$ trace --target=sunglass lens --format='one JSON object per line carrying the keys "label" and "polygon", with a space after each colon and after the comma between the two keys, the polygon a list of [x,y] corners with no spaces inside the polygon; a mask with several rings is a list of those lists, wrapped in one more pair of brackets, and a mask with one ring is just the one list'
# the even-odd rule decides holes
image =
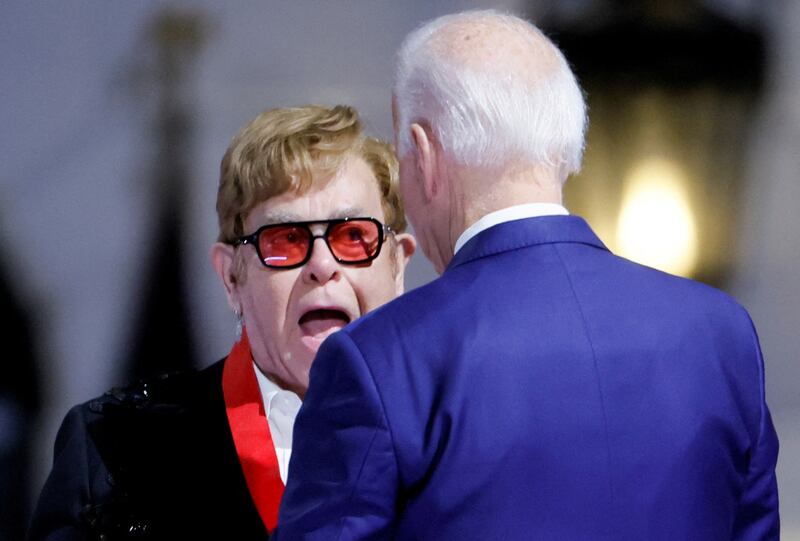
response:
{"label": "sunglass lens", "polygon": [[295,265],[301,262],[306,258],[310,242],[310,232],[306,227],[289,225],[279,225],[274,227],[270,227],[263,229],[258,238],[260,252],[265,263],[269,266],[278,267]]}
{"label": "sunglass lens", "polygon": [[333,253],[339,260],[347,262],[356,262],[367,261],[373,258],[379,249],[380,231],[379,227],[376,223],[369,220],[351,220],[333,225],[328,234],[328,243]]}

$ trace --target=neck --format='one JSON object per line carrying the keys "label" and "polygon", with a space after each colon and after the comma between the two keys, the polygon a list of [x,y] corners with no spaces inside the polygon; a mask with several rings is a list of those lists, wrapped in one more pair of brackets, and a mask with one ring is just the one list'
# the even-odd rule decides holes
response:
{"label": "neck", "polygon": [[489,213],[516,205],[531,203],[549,203],[562,204],[562,181],[560,175],[551,167],[536,165],[521,167],[509,167],[502,170],[463,168],[456,172],[455,182],[450,183],[460,193],[454,193],[451,199],[451,210],[449,236],[450,255],[458,237],[470,226]]}

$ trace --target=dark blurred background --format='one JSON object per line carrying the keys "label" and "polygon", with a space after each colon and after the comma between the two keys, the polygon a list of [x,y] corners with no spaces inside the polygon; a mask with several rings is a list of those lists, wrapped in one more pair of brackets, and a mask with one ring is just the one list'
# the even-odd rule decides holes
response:
{"label": "dark blurred background", "polygon": [[[800,2],[793,0],[500,0],[493,2],[458,0],[278,0],[109,3],[83,0],[66,3],[5,0],[0,5],[0,304],[3,314],[4,359],[0,371],[0,540],[21,538],[29,513],[49,467],[55,431],[68,408],[120,383],[160,371],[207,365],[228,353],[235,325],[207,257],[217,231],[214,203],[219,160],[237,129],[264,108],[311,103],[356,105],[373,135],[391,138],[389,99],[394,51],[406,33],[430,17],[463,9],[491,7],[530,17],[563,48],[588,96],[590,123],[584,170],[567,183],[566,203],[571,212],[584,215],[611,249],[629,258],[714,285],[735,295],[750,311],[760,335],[766,360],[768,398],[782,443],[779,470],[784,540],[800,540],[800,364],[800,289],[795,285],[800,269]],[[435,276],[421,254],[412,263],[406,286],[414,288]]]}

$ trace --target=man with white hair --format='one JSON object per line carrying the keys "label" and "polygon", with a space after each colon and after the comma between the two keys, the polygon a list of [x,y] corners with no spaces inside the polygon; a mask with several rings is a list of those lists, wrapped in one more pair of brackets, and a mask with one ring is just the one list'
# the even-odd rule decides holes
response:
{"label": "man with white hair", "polygon": [[400,48],[393,105],[405,205],[421,246],[442,276],[365,316],[325,341],[312,366],[309,389],[295,427],[293,456],[278,525],[279,539],[365,539],[752,540],[779,539],[778,502],[775,475],[777,439],[764,398],[763,364],[756,334],[746,311],[721,291],[627,261],[610,253],[585,222],[562,207],[561,184],[580,166],[586,112],[580,90],[561,52],[535,27],[516,17],[481,11],[441,17],[413,32]]}

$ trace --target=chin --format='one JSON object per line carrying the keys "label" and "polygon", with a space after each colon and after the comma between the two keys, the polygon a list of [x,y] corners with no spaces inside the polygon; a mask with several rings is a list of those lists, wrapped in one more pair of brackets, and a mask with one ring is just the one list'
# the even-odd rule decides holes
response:
{"label": "chin", "polygon": [[309,383],[309,375],[307,371],[301,376],[297,378],[297,387],[296,391],[300,398],[303,399],[308,389]]}
{"label": "chin", "polygon": [[312,352],[307,352],[308,354],[297,359],[296,360],[293,366],[293,371],[292,376],[295,381],[299,382],[303,382],[307,385],[309,378],[310,369],[314,359],[316,351]]}

